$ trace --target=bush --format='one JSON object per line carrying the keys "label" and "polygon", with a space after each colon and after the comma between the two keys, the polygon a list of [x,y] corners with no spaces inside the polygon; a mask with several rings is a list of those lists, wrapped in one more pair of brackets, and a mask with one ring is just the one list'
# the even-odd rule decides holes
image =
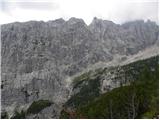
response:
{"label": "bush", "polygon": [[2,112],[1,115],[1,119],[8,119],[8,114],[5,110],[5,112]]}
{"label": "bush", "polygon": [[64,110],[62,110],[60,115],[60,119],[69,119],[70,117],[69,113],[68,113]]}
{"label": "bush", "polygon": [[26,118],[25,115],[26,115],[24,111],[22,110],[20,113],[17,111],[15,111],[14,115],[10,118],[12,119],[25,119]]}
{"label": "bush", "polygon": [[93,79],[89,78],[87,80],[87,84],[84,84],[81,88],[79,92],[71,97],[66,103],[65,106],[75,107],[78,108],[76,107],[81,106],[89,103],[90,101],[99,96],[99,91],[100,91],[99,87],[100,87],[99,77]]}
{"label": "bush", "polygon": [[47,100],[40,100],[38,101],[34,101],[30,106],[27,111],[27,114],[37,114],[38,113],[45,108],[51,106],[52,103],[53,105],[53,103]]}

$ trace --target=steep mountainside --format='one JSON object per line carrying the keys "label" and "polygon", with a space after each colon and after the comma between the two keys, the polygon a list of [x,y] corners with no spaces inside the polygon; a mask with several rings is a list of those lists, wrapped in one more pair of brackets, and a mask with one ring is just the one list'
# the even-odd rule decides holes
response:
{"label": "steep mountainside", "polygon": [[[147,22],[141,21],[136,21],[130,22],[120,25],[114,23],[110,21],[94,18],[91,24],[87,26],[82,19],[70,18],[67,22],[62,19],[58,19],[54,21],[43,22],[41,21],[31,21],[23,23],[19,23],[19,22],[7,24],[1,26],[1,41],[2,47],[1,51],[2,59],[2,83],[1,87],[2,91],[2,111],[7,111],[9,117],[13,116],[15,111],[27,110],[31,104],[35,101],[48,100],[49,105],[39,113],[35,115],[30,114],[26,116],[29,118],[59,118],[64,103],[69,99],[70,95],[75,93],[77,91],[72,91],[72,78],[78,74],[85,71],[95,65],[96,66],[100,67],[105,63],[111,63],[111,66],[117,64],[119,65],[123,62],[129,60],[134,56],[153,47],[158,51],[158,39],[159,35],[158,26],[154,22],[148,21]],[[152,52],[149,53],[148,57],[152,56]],[[112,82],[108,82],[104,84],[112,84]],[[113,84],[114,89],[117,84]],[[41,106],[46,106],[46,103]],[[98,86],[96,84],[96,90]],[[118,60],[116,59],[118,55]]]}

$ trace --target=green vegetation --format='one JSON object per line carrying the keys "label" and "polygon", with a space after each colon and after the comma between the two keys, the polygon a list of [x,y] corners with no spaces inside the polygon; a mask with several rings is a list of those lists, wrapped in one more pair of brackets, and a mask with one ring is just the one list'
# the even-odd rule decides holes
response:
{"label": "green vegetation", "polygon": [[8,119],[9,117],[8,118],[8,114],[5,110],[5,112],[1,112],[1,119]]}
{"label": "green vegetation", "polygon": [[51,106],[53,103],[47,100],[40,100],[38,101],[34,101],[30,106],[27,111],[27,114],[34,114],[38,113],[45,108]]}
{"label": "green vegetation", "polygon": [[[13,119],[25,119],[26,117],[26,115],[31,114],[37,114],[38,113],[45,108],[50,106],[52,103],[53,105],[53,103],[47,100],[37,100],[39,101],[34,101],[29,107],[27,110],[28,111],[21,110],[21,112],[17,112],[19,111],[15,110],[14,115],[10,118]],[[8,118],[8,114],[6,112],[2,114],[1,113],[1,118]]]}
{"label": "green vegetation", "polygon": [[15,111],[14,115],[10,118],[12,119],[25,119],[26,117],[25,118],[26,114],[23,110],[21,112]]}
{"label": "green vegetation", "polygon": [[91,78],[88,77],[84,82],[83,80],[83,84],[81,81],[81,85],[78,81],[75,85],[77,87],[74,87],[74,89],[79,87],[80,88],[81,88],[79,92],[71,97],[72,98],[68,100],[66,104],[67,106],[76,107],[80,106],[84,104],[88,104],[90,101],[96,97],[100,96],[99,95],[100,82],[98,81],[99,77]]}
{"label": "green vegetation", "polygon": [[103,73],[105,69],[100,69],[102,68],[98,69],[94,71],[90,71],[79,76],[74,78],[73,81],[73,91],[79,89],[80,91],[76,94],[71,97],[71,99],[70,99],[66,102],[65,106],[69,106],[73,108],[76,108],[89,103],[90,101],[94,99],[100,95],[100,84],[99,79],[101,78],[99,78]]}
{"label": "green vegetation", "polygon": [[[130,86],[122,86],[118,88],[116,88],[111,91],[101,95],[98,94],[99,82],[96,82],[101,78],[99,78],[102,73],[98,76],[91,80],[91,78],[87,77],[88,84],[83,84],[83,86],[81,86],[80,92],[71,97],[71,99],[67,102],[65,110],[61,112],[61,118],[93,118],[91,119],[100,118],[106,118],[110,119],[110,118],[114,119],[117,118],[121,119],[126,118],[155,118],[158,116],[159,112],[159,92],[158,94],[159,88],[159,70],[158,55],[157,57],[153,57],[149,59],[135,62],[128,65],[122,66],[122,68],[126,71],[124,71],[126,79],[131,78],[129,79],[133,79]],[[66,107],[71,108],[74,106],[74,112],[69,110],[68,108],[68,112]],[[90,83],[88,82],[93,81]]]}
{"label": "green vegetation", "polygon": [[60,119],[64,119],[62,118],[69,119],[70,118],[70,114],[68,113],[64,110],[61,111]]}
{"label": "green vegetation", "polygon": [[[86,106],[79,109],[78,110],[79,115],[81,115],[87,118],[122,118],[120,119],[127,118],[140,118],[138,117],[144,118],[144,117],[148,118],[152,118],[158,114],[158,94],[154,95],[158,90],[158,81],[152,81],[152,83],[151,84],[145,83],[117,88],[103,95],[96,100],[92,102]],[[155,88],[156,86],[156,90]]]}

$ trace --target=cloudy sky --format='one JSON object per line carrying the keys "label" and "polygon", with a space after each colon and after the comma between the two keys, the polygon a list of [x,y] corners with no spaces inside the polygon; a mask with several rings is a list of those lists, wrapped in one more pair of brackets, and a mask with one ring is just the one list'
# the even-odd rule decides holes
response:
{"label": "cloudy sky", "polygon": [[95,17],[113,21],[114,22],[120,24],[124,22],[134,20],[141,19],[145,20],[149,19],[158,23],[158,0],[0,0],[0,24],[3,24],[17,21],[22,22],[32,20],[41,20],[45,21],[52,20],[60,18],[67,20],[71,17],[83,18],[87,25],[88,24],[92,21],[93,17]]}

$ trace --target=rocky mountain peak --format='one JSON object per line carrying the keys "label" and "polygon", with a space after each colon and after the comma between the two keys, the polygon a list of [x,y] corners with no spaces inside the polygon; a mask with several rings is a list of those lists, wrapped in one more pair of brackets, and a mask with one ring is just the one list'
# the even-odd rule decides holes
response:
{"label": "rocky mountain peak", "polygon": [[98,28],[102,27],[106,27],[115,25],[116,24],[112,22],[112,21],[100,19],[96,17],[94,17],[90,25],[89,26],[93,27],[93,25],[96,29],[98,26]]}
{"label": "rocky mountain peak", "polygon": [[80,24],[85,24],[84,20],[79,18],[71,17],[67,22],[67,23],[72,25],[73,24],[82,23]]}
{"label": "rocky mountain peak", "polygon": [[57,19],[52,21],[47,21],[53,23],[53,24],[57,23],[62,24],[66,21],[62,18]]}

